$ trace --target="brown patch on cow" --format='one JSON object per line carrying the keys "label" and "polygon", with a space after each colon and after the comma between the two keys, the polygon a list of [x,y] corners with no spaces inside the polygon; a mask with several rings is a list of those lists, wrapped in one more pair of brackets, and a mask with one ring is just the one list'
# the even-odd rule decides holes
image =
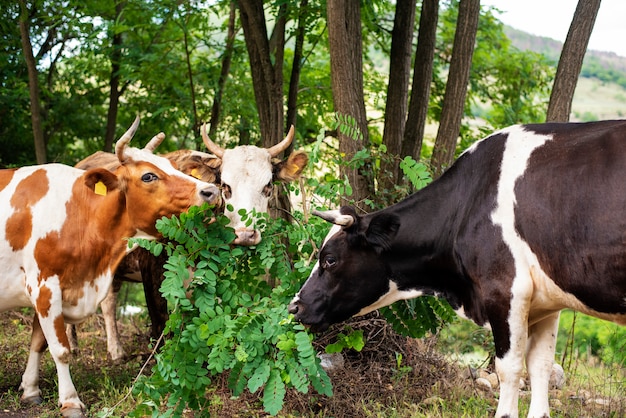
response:
{"label": "brown patch on cow", "polygon": [[2,191],[11,181],[17,169],[2,169],[4,170],[0,170],[0,191]]}
{"label": "brown patch on cow", "polygon": [[14,251],[20,250],[25,247],[32,235],[32,218],[31,207],[41,200],[48,193],[49,187],[49,183],[46,171],[40,168],[24,179],[17,185],[16,189],[11,198],[11,206],[15,208],[15,212],[6,220],[6,233],[7,241]]}
{"label": "brown patch on cow", "polygon": [[[63,301],[75,306],[84,295],[84,283],[92,284],[95,279],[110,270],[111,265],[116,266],[123,256],[126,243],[121,237],[131,235],[132,231],[126,228],[128,221],[125,217],[126,208],[118,187],[117,179],[114,174],[102,169],[95,169],[89,171],[74,183],[72,196],[65,204],[66,219],[71,220],[64,223],[59,231],[53,231],[38,240],[34,249],[34,256],[40,271],[39,279],[40,283],[49,277],[58,276]],[[107,184],[108,192],[106,196],[94,195],[92,188],[94,183],[101,180]],[[116,259],[112,259],[112,254],[120,254]],[[98,219],[105,215],[107,219]]]}
{"label": "brown patch on cow", "polygon": [[31,206],[39,201],[48,193],[49,187],[49,182],[46,170],[42,168],[35,171],[29,176],[25,178],[18,184],[14,193],[11,199],[11,205],[16,208],[24,206]]}
{"label": "brown patch on cow", "polygon": [[39,296],[37,297],[36,306],[37,311],[39,315],[43,318],[48,317],[51,306],[52,291],[47,286],[43,285],[44,286],[40,286],[39,292]]}
{"label": "brown patch on cow", "polygon": [[63,362],[68,363],[71,355],[70,346],[66,331],[65,323],[63,315],[61,314],[54,319],[54,327],[56,336],[60,344],[62,344],[67,350],[65,355],[60,356],[60,360]]}
{"label": "brown patch on cow", "polygon": [[5,229],[7,240],[13,251],[17,251],[23,249],[31,238],[32,232],[32,214],[29,207],[25,207],[17,210],[7,219]]}

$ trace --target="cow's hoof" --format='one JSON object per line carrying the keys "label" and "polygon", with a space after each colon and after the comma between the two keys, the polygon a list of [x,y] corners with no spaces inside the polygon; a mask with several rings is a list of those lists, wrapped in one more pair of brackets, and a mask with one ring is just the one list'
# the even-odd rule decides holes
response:
{"label": "cow's hoof", "polygon": [[32,396],[24,398],[21,399],[21,402],[31,405],[38,405],[42,404],[43,400],[43,398],[39,395],[35,395],[33,396]]}
{"label": "cow's hoof", "polygon": [[65,418],[86,418],[86,416],[82,408],[68,408],[66,409],[62,409],[62,416]]}

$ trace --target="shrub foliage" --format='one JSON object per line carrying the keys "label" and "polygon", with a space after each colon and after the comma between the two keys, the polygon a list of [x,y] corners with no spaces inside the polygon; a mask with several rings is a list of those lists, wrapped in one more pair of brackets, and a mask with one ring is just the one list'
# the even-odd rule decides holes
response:
{"label": "shrub foliage", "polygon": [[[287,388],[307,393],[310,389],[327,396],[333,395],[331,383],[312,345],[313,336],[287,312],[288,304],[310,273],[320,244],[329,230],[330,224],[316,217],[307,218],[303,212],[293,211],[293,222],[268,218],[266,214],[242,213],[249,223],[263,231],[263,241],[254,247],[239,247],[230,245],[235,236],[225,216],[215,216],[207,205],[193,208],[186,214],[158,221],[157,228],[168,241],[162,242],[134,240],[141,246],[156,254],[166,251],[168,255],[165,278],[160,289],[169,304],[171,312],[167,326],[165,343],[156,356],[156,362],[151,375],[141,377],[133,389],[143,400],[132,416],[180,416],[185,409],[200,410],[208,406],[211,400],[205,393],[215,375],[227,373],[229,388],[235,397],[247,390],[258,394],[267,412],[275,416],[282,408]],[[454,315],[446,303],[433,298],[421,298],[410,301],[401,301],[383,311],[395,330],[405,335],[420,336],[435,329]],[[416,188],[423,187],[430,179],[425,166],[405,158],[403,169]],[[361,332],[348,329],[341,340],[327,350],[358,349],[365,343]],[[328,182],[313,183],[313,194],[328,204],[334,204],[338,196],[334,187],[327,188]],[[317,163],[318,152],[314,148],[312,164]]]}

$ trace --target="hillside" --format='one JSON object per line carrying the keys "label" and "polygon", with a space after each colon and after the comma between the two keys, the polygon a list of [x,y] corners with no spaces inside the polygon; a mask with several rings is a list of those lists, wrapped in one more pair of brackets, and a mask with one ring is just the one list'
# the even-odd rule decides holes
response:
{"label": "hillside", "polygon": [[[572,120],[585,121],[626,117],[626,58],[610,52],[588,50],[586,54],[578,84],[574,95]],[[544,54],[556,67],[563,43],[550,38],[537,36],[505,26],[505,32],[515,47],[521,50],[529,50]]]}

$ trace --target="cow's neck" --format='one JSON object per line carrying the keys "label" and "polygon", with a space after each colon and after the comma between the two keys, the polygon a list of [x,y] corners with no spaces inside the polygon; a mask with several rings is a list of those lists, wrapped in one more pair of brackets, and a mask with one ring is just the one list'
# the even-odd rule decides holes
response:
{"label": "cow's neck", "polygon": [[465,276],[461,261],[456,251],[456,243],[463,216],[461,211],[464,206],[459,203],[463,191],[458,190],[458,182],[449,181],[444,177],[395,205],[383,210],[392,212],[401,217],[401,226],[390,250],[383,254],[392,272],[392,280],[396,282],[400,290],[417,290],[427,294],[445,297],[455,309],[471,303],[472,284]]}

